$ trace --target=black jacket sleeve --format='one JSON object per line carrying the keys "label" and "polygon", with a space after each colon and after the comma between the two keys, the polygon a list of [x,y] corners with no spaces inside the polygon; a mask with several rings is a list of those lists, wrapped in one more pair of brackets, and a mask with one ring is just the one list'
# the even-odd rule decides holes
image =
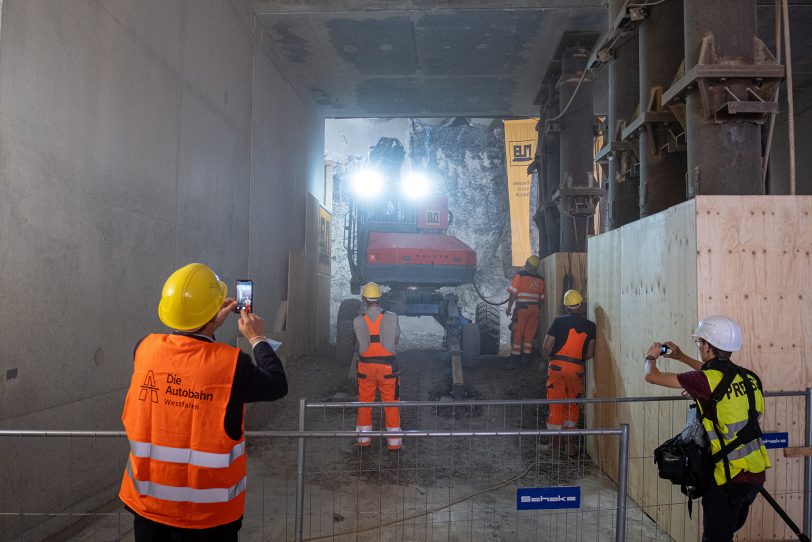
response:
{"label": "black jacket sleeve", "polygon": [[242,436],[243,414],[243,405],[246,403],[277,400],[285,396],[289,390],[286,375],[281,361],[269,344],[263,341],[257,344],[254,349],[254,356],[257,362],[256,366],[248,354],[241,351],[238,357],[234,380],[232,387],[231,397],[227,406],[224,424],[226,432],[232,439],[237,440]]}
{"label": "black jacket sleeve", "polygon": [[265,401],[272,401],[282,398],[287,394],[288,386],[285,372],[281,361],[269,344],[263,341],[257,344],[253,351],[258,364],[255,365],[249,355],[241,352],[238,358],[232,390],[231,402],[246,403]]}

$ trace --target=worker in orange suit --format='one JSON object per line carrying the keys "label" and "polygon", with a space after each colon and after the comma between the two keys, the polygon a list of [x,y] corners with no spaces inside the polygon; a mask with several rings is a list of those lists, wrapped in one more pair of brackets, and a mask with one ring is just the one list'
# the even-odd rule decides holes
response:
{"label": "worker in orange suit", "polygon": [[[563,303],[567,314],[558,317],[553,321],[545,339],[543,347],[545,354],[549,357],[547,389],[547,399],[574,399],[580,397],[583,393],[586,362],[594,356],[596,324],[583,316],[581,308],[583,301],[582,295],[576,290],[569,290],[564,294]],[[580,411],[577,403],[554,403],[550,404],[547,429],[576,429],[579,423]],[[550,443],[551,447],[560,450],[561,439],[553,438]],[[566,446],[572,453],[574,446],[569,438]]]}
{"label": "worker in orange suit", "polygon": [[[399,320],[396,313],[383,310],[379,305],[382,295],[381,288],[376,284],[371,282],[363,286],[361,294],[366,307],[365,313],[355,318],[353,323],[358,345],[358,357],[357,369],[359,402],[374,402],[376,390],[380,390],[381,400],[385,402],[396,402],[400,400],[399,385],[399,375],[396,359],[396,351],[400,336]],[[401,431],[399,407],[384,407],[385,426],[388,431]],[[372,431],[372,407],[359,407],[357,417],[357,431]],[[398,451],[402,445],[402,437],[387,437],[387,448],[391,451]],[[357,445],[365,447],[371,445],[371,437],[358,436]]]}
{"label": "worker in orange suit", "polygon": [[521,271],[516,274],[507,290],[509,295],[506,314],[513,317],[511,325],[512,334],[511,345],[511,360],[515,361],[530,362],[533,344],[537,331],[540,311],[540,307],[544,300],[545,288],[545,283],[538,270],[540,262],[538,256],[532,255],[527,259]]}

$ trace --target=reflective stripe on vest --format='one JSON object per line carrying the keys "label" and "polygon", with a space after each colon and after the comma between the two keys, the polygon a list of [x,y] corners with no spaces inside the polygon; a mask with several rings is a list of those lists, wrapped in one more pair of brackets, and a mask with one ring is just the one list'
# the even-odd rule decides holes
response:
{"label": "reflective stripe on vest", "polygon": [[[715,428],[712,421],[703,416],[703,423],[710,442],[711,455],[722,449],[722,442],[727,443],[735,439],[737,431],[743,428],[748,421],[749,403],[741,376],[736,374],[728,391],[716,405],[719,428]],[[727,455],[731,479],[743,471],[759,473],[769,468],[771,464],[762,440],[758,438],[737,448]],[[724,374],[720,371],[711,369],[702,371],[708,380],[709,387],[712,393],[721,381]],[[714,478],[717,485],[724,485],[727,481],[723,459],[714,465]],[[751,379],[757,409],[760,418],[764,410],[763,396],[756,383]],[[700,414],[702,408],[699,404]]]}
{"label": "reflective stripe on vest", "polygon": [[217,488],[197,489],[189,487],[180,487],[161,484],[146,480],[137,480],[133,474],[131,462],[128,461],[126,473],[136,490],[140,495],[173,502],[186,502],[200,504],[227,503],[244,493],[248,478],[245,476],[234,485],[226,488]]}
{"label": "reflective stripe on vest", "polygon": [[133,456],[141,458],[148,458],[160,461],[175,463],[183,463],[201,467],[216,468],[226,468],[245,453],[245,442],[241,441],[227,453],[218,453],[204,452],[187,448],[177,448],[130,440],[130,448]]}
{"label": "reflective stripe on vest", "polygon": [[584,364],[586,342],[588,334],[585,332],[578,333],[573,327],[568,330],[568,335],[564,343],[560,349],[553,353],[553,357],[558,356],[572,358],[579,360]]}
{"label": "reflective stripe on vest", "polygon": [[119,495],[123,502],[137,514],[150,520],[180,528],[205,529],[235,521],[244,515],[246,473],[245,441],[242,437],[234,441],[225,431],[224,423],[240,349],[181,335],[152,334],[143,340],[136,351],[134,369],[122,417],[131,448]]}
{"label": "reflective stripe on vest", "polygon": [[386,349],[380,341],[380,326],[386,311],[382,311],[373,323],[367,314],[362,315],[369,333],[370,343],[367,349],[363,352],[358,354],[363,358],[394,358],[395,354]]}
{"label": "reflective stripe on vest", "polygon": [[544,300],[545,286],[545,282],[540,276],[528,275],[520,273],[514,277],[508,290],[510,294],[516,294],[516,302],[533,303],[539,303]]}

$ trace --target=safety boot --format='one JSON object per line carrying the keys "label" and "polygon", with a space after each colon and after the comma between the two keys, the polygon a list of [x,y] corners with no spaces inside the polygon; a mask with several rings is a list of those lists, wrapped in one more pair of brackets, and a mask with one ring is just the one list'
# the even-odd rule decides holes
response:
{"label": "safety boot", "polygon": [[562,443],[562,437],[555,435],[550,437],[544,442],[540,446],[540,450],[546,453],[550,453],[553,459],[557,459],[561,455]]}

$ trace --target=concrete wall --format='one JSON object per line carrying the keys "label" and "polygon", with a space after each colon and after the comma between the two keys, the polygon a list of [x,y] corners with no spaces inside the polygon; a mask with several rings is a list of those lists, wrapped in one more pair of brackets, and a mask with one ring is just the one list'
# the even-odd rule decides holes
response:
{"label": "concrete wall", "polygon": [[[267,42],[241,0],[5,0],[2,4],[2,34],[0,38],[0,308],[0,428],[117,429],[131,370],[133,346],[142,335],[163,329],[155,313],[162,285],[171,270],[192,261],[207,262],[232,287],[235,278],[254,278],[258,311],[271,321],[279,300],[286,299],[288,252],[303,246],[306,191],[323,198],[323,123],[321,115],[283,74],[267,52]],[[18,491],[36,485],[41,466],[20,463],[1,471],[0,513],[33,506],[40,511],[55,511],[88,494],[79,482],[68,494],[41,492],[29,503]],[[218,339],[234,343],[237,324],[231,320],[219,331]],[[25,525],[0,525],[6,535]],[[24,447],[5,447],[5,453],[23,454]],[[20,459],[0,456],[3,465]]]}

